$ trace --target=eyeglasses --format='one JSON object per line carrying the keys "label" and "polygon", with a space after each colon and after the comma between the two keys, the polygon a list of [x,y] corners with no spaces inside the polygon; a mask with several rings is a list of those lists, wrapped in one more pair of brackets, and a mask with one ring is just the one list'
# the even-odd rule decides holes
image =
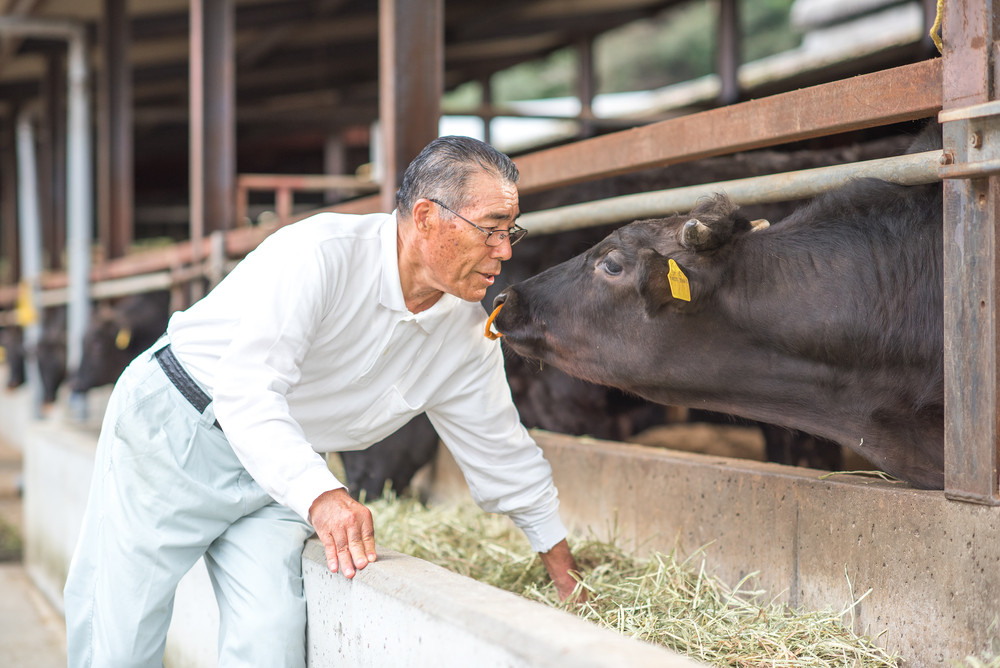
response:
{"label": "eyeglasses", "polygon": [[465,218],[436,199],[429,198],[427,199],[468,223],[486,235],[485,244],[492,247],[501,245],[505,240],[509,240],[510,245],[512,246],[519,242],[527,234],[527,230],[516,225],[506,230],[494,229],[486,229]]}

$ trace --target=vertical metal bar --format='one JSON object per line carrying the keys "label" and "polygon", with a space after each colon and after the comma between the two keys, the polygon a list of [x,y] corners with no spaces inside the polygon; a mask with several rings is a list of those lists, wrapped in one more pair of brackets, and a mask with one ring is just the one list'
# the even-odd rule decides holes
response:
{"label": "vertical metal bar", "polygon": [[40,415],[43,392],[37,366],[37,345],[41,337],[40,310],[40,276],[42,269],[42,251],[41,222],[38,191],[35,137],[30,110],[24,109],[18,115],[17,124],[18,206],[18,220],[20,235],[21,278],[20,282],[23,292],[19,298],[19,324],[23,326],[24,347],[30,362],[26,366],[26,374],[33,397],[33,408],[36,416]]}
{"label": "vertical metal bar", "polygon": [[102,101],[99,127],[105,140],[100,147],[101,186],[99,190],[100,210],[104,212],[99,228],[110,258],[120,257],[126,254],[134,238],[133,205],[132,87],[128,53],[130,30],[125,0],[104,0],[102,32],[103,76],[101,88]]}
{"label": "vertical metal bar", "polygon": [[580,126],[578,132],[579,138],[586,138],[594,135],[593,110],[593,102],[596,86],[596,78],[594,66],[593,49],[594,41],[592,35],[577,41],[578,63],[577,92],[580,103]]}
{"label": "vertical metal bar", "polygon": [[[329,133],[324,144],[324,172],[329,175],[345,174],[347,170],[347,149],[342,133],[338,131]],[[328,205],[333,204],[343,199],[341,192],[335,189],[331,189],[324,192],[324,202]]]}
{"label": "vertical metal bar", "polygon": [[393,209],[395,196],[403,171],[424,146],[439,135],[440,101],[443,90],[444,46],[444,0],[379,0],[379,58],[380,126],[383,151],[381,203],[385,212]]}
{"label": "vertical metal bar", "polygon": [[62,270],[62,253],[64,248],[62,244],[57,245],[55,212],[54,205],[55,185],[52,178],[55,168],[55,128],[58,117],[62,115],[62,109],[58,107],[59,89],[64,90],[63,69],[55,64],[56,54],[48,54],[46,61],[46,71],[41,84],[41,124],[39,129],[37,158],[39,173],[38,185],[39,209],[41,228],[41,241],[43,249],[43,265],[52,270]]}
{"label": "vertical metal bar", "polygon": [[2,119],[0,142],[0,229],[2,233],[0,240],[0,248],[7,263],[6,275],[0,275],[0,283],[10,284],[19,281],[21,274],[17,219],[18,201],[17,184],[16,127],[14,110],[10,110],[8,115]]}
{"label": "vertical metal bar", "polygon": [[69,40],[68,64],[67,177],[67,251],[68,295],[67,318],[67,371],[72,374],[76,371],[82,358],[84,337],[90,316],[89,286],[91,259],[90,253],[93,236],[93,192],[90,113],[89,76],[85,30],[80,29]]}
{"label": "vertical metal bar", "polygon": [[206,232],[231,229],[235,221],[236,136],[235,93],[235,53],[234,40],[235,18],[232,0],[212,0],[203,4],[203,18],[204,90],[203,94],[205,131],[204,195]]}
{"label": "vertical metal bar", "polygon": [[491,128],[493,117],[493,110],[492,77],[488,75],[482,77],[480,81],[481,89],[481,106],[483,110],[482,123],[483,121],[483,139],[485,143],[492,144],[492,135]]}
{"label": "vertical metal bar", "polygon": [[291,218],[292,202],[293,198],[291,188],[286,185],[276,187],[276,210],[278,217],[280,226],[284,226],[288,224]]}
{"label": "vertical metal bar", "polygon": [[720,79],[721,86],[718,102],[720,106],[728,105],[739,101],[741,94],[738,73],[741,62],[741,36],[739,4],[740,0],[721,0],[719,4],[719,12],[717,30],[716,68]]}
{"label": "vertical metal bar", "polygon": [[236,219],[236,226],[241,227],[247,225],[248,209],[248,189],[242,186],[237,183],[236,200],[236,209],[235,213]]}
{"label": "vertical metal bar", "polygon": [[[190,0],[189,21],[189,218],[189,235],[192,252],[192,262],[197,263],[201,260],[202,242],[205,232],[204,169],[205,161],[205,113],[203,100],[204,92],[204,4],[212,0]],[[199,290],[194,289],[190,295],[192,302],[200,297]]]}
{"label": "vertical metal bar", "polygon": [[[50,127],[52,134],[52,209],[53,223],[51,243],[55,253],[59,254],[58,259],[53,255],[49,261],[49,267],[63,269],[62,250],[66,248],[66,232],[67,228],[66,209],[67,185],[67,142],[66,129],[67,117],[63,112],[67,104],[67,87],[58,85],[54,88],[50,113],[52,120]],[[62,82],[66,80],[66,67],[67,53],[64,52],[50,55],[48,63],[48,74],[54,82]]]}
{"label": "vertical metal bar", "polygon": [[[999,281],[996,225],[1000,219],[1000,177],[948,180],[944,184],[944,336],[945,420],[945,494],[950,498],[989,504],[1000,503],[998,491],[998,412],[999,404],[997,296]],[[997,37],[997,8],[992,0],[945,2],[944,30],[943,106],[945,110],[987,101],[996,94],[991,85],[992,46]],[[968,140],[953,123],[944,123],[945,153],[966,149],[955,144]]]}

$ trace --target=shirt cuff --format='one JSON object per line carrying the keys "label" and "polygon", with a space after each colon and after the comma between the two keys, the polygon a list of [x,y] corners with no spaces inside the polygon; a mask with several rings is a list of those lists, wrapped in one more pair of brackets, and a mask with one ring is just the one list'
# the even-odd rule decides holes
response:
{"label": "shirt cuff", "polygon": [[530,525],[520,527],[527,537],[532,548],[535,552],[544,553],[550,551],[554,546],[567,537],[568,532],[557,511],[545,519],[534,522]]}
{"label": "shirt cuff", "polygon": [[284,503],[309,523],[309,511],[311,506],[320,495],[326,492],[346,487],[328,469],[316,468],[305,472],[294,481],[289,489],[287,498]]}

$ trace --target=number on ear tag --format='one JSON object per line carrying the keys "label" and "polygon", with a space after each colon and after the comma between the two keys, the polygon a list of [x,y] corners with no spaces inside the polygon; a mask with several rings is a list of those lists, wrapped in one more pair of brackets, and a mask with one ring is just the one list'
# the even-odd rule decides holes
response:
{"label": "number on ear tag", "polygon": [[672,258],[668,260],[668,279],[672,296],[676,299],[687,301],[691,301],[689,280],[674,260]]}

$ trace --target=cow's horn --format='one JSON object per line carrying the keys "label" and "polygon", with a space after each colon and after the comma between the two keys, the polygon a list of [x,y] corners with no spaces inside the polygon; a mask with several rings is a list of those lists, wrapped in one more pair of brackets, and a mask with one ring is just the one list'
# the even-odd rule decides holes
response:
{"label": "cow's horn", "polygon": [[682,244],[693,250],[698,250],[708,245],[712,235],[711,229],[699,220],[692,218],[684,224],[682,232]]}
{"label": "cow's horn", "polygon": [[757,231],[767,229],[770,225],[769,221],[765,219],[758,219],[750,222],[751,231]]}

